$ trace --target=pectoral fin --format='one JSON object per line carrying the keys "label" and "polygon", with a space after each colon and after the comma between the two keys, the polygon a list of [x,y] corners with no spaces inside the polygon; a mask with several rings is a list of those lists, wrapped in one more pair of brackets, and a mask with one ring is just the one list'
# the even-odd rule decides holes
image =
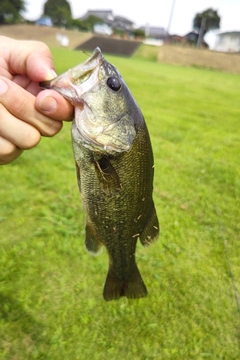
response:
{"label": "pectoral fin", "polygon": [[116,171],[107,157],[103,156],[101,159],[95,160],[95,165],[99,181],[104,191],[108,193],[115,193],[121,190],[121,185],[119,177]]}
{"label": "pectoral fin", "polygon": [[81,185],[80,172],[80,168],[77,163],[76,161],[75,163],[76,168],[76,172],[78,184],[78,186],[81,193]]}
{"label": "pectoral fin", "polygon": [[156,212],[154,205],[153,204],[152,210],[144,228],[140,235],[140,240],[143,246],[147,246],[157,240],[160,231],[159,224]]}

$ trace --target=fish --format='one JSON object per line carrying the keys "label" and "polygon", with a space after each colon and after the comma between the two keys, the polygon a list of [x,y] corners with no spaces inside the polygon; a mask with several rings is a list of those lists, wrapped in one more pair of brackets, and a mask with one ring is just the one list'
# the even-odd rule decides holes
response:
{"label": "fish", "polygon": [[87,60],[53,79],[39,84],[44,89],[55,89],[74,106],[74,119],[72,125],[72,140],[78,184],[86,216],[85,237],[85,246],[87,251],[95,255],[99,254],[105,245],[109,258],[109,267],[103,291],[103,297],[106,301],[117,300],[123,296],[130,299],[141,298],[147,296],[147,290],[136,263],[136,247],[138,239],[144,247],[156,241],[159,235],[159,223],[153,199],[154,159],[149,133],[142,113],[133,96],[117,68],[105,59],[98,46]]}

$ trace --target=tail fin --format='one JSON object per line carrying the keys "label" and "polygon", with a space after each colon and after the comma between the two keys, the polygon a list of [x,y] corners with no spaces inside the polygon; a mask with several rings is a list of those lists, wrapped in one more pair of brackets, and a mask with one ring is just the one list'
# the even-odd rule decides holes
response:
{"label": "tail fin", "polygon": [[114,300],[118,300],[122,296],[132,299],[144,297],[147,295],[147,290],[136,264],[135,263],[128,280],[123,280],[118,277],[113,270],[111,266],[110,267],[107,276],[103,292],[103,296],[106,301]]}

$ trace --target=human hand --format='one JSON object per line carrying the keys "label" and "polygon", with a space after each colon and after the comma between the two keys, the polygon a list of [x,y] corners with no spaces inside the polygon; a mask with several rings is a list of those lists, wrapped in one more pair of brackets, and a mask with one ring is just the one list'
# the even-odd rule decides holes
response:
{"label": "human hand", "polygon": [[46,44],[35,41],[22,41],[0,36],[0,164],[8,164],[18,157],[24,150],[32,148],[38,144],[42,136],[53,136],[61,130],[62,126],[62,120],[70,120],[73,115],[73,107],[59,94],[52,90],[41,90],[39,86],[39,82],[51,79],[56,76],[51,53]]}

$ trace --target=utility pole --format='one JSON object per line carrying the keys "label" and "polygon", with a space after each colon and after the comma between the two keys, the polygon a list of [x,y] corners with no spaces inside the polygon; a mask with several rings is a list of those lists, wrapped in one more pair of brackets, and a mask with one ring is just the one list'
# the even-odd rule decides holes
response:
{"label": "utility pole", "polygon": [[198,38],[197,45],[198,48],[201,47],[203,39],[205,27],[207,18],[203,16],[201,23],[201,26]]}
{"label": "utility pole", "polygon": [[167,29],[167,33],[169,34],[172,20],[173,15],[174,11],[175,3],[176,0],[173,0],[172,3],[171,11],[170,13],[168,25]]}

